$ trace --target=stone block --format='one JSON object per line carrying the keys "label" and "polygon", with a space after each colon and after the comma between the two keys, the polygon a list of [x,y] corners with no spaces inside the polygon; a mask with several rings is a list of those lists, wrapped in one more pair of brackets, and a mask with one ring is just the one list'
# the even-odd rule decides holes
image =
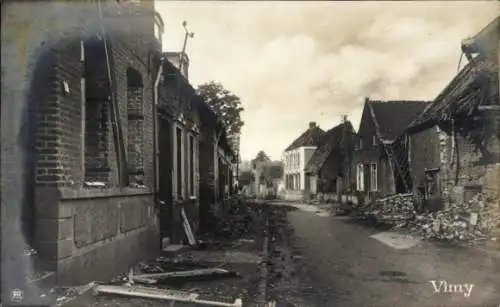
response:
{"label": "stone block", "polygon": [[52,241],[48,241],[38,242],[38,250],[42,258],[49,261],[54,260],[59,260],[67,258],[72,256],[75,249],[73,239],[66,239],[64,240]]}
{"label": "stone block", "polygon": [[72,218],[65,218],[63,219],[39,219],[37,222],[37,234],[36,232],[37,241],[47,241],[69,239],[73,239],[73,222]]}
{"label": "stone block", "polygon": [[139,228],[146,225],[148,221],[148,209],[150,205],[146,199],[137,197],[129,197],[121,202],[120,217],[120,232],[123,233]]}
{"label": "stone block", "polygon": [[73,203],[75,207],[74,226],[74,237],[76,247],[81,247],[116,236],[118,232],[119,215],[118,202],[118,198],[100,198],[98,199],[89,199],[74,201]]}

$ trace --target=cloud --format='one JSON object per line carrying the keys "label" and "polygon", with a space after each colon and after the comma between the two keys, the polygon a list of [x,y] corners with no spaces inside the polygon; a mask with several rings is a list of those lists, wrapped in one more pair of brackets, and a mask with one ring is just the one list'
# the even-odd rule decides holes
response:
{"label": "cloud", "polygon": [[359,123],[364,96],[380,99],[433,99],[456,73],[460,52],[459,44],[462,39],[477,32],[500,13],[496,2],[405,2],[401,3],[337,2],[183,2],[158,1],[154,4],[166,22],[166,47],[170,50],[181,50],[184,31],[181,25],[182,20],[187,20],[189,29],[195,32],[195,37],[189,41],[187,51],[190,56],[190,79],[195,85],[212,80],[219,81],[241,98],[245,108],[241,145],[243,159],[253,158],[259,150],[263,150],[275,159],[279,159],[284,148],[307,128],[308,122],[315,121],[326,130],[339,123],[342,114],[346,112],[356,128]]}

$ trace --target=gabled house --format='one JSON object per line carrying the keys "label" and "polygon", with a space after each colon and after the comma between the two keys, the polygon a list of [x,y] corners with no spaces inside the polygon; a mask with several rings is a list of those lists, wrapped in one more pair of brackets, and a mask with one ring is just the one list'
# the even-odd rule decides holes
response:
{"label": "gabled house", "polygon": [[309,128],[304,132],[286,148],[283,155],[284,173],[284,178],[285,188],[283,197],[286,199],[293,200],[303,199],[306,182],[305,167],[312,156],[314,152],[322,141],[325,133],[321,128],[317,126],[315,122],[309,122]]}
{"label": "gabled house", "polygon": [[408,125],[425,107],[427,103],[423,101],[372,101],[366,98],[353,152],[353,164],[355,168],[356,190],[361,196],[367,196],[371,199],[382,196],[411,191],[411,185],[408,155],[408,144],[396,142],[398,138],[405,130]]}
{"label": "gabled house", "polygon": [[337,197],[346,189],[350,187],[352,175],[352,153],[355,137],[355,133],[352,125],[349,121],[345,121],[326,132],[320,145],[315,151],[305,167],[306,181],[305,187],[312,197],[319,193],[329,194],[333,194]]}
{"label": "gabled house", "polygon": [[468,60],[467,64],[450,82],[436,98],[409,126],[408,133],[414,136],[429,130],[438,130],[440,142],[436,144],[435,150],[438,154],[438,162],[435,168],[427,171],[429,180],[425,187],[427,198],[442,198],[444,204],[454,201],[459,202],[469,200],[476,192],[483,192],[497,200],[499,196],[498,182],[500,170],[499,165],[500,150],[499,131],[500,106],[499,97],[499,64],[500,60],[499,49],[500,17],[498,17],[476,35],[462,42],[462,49]]}

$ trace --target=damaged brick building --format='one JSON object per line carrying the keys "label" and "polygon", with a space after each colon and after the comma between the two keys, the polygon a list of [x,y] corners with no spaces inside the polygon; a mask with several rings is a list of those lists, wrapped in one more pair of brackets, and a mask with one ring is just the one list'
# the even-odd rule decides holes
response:
{"label": "damaged brick building", "polygon": [[[137,3],[102,2],[74,4],[55,2],[45,2],[33,4],[8,4],[4,25],[13,31],[7,31],[8,50],[4,51],[2,67],[7,73],[8,78],[2,82],[2,93],[8,97],[9,105],[2,104],[2,114],[10,114],[2,119],[2,140],[16,137],[17,129],[28,129],[27,139],[31,147],[12,147],[4,158],[16,160],[15,154],[31,157],[30,162],[19,165],[27,181],[32,171],[35,182],[29,185],[19,182],[31,199],[24,200],[24,223],[30,226],[27,232],[28,243],[38,250],[36,268],[55,272],[59,283],[78,284],[94,279],[107,278],[124,270],[132,263],[155,254],[159,246],[154,197],[155,188],[154,147],[154,84],[161,44],[162,21],[150,2]],[[31,115],[23,124],[30,127],[18,127],[22,113]],[[30,22],[36,13],[37,24]],[[155,26],[160,33],[155,37]],[[115,261],[119,254],[122,261]],[[9,126],[5,120],[13,122]]]}
{"label": "damaged brick building", "polygon": [[498,17],[472,38],[464,40],[462,44],[462,49],[468,60],[466,66],[457,74],[432,103],[413,122],[408,129],[408,133],[414,135],[433,129],[437,129],[440,141],[436,146],[438,158],[438,165],[429,165],[429,177],[437,188],[427,197],[442,201],[446,203],[468,201],[475,193],[484,192],[498,203],[499,193],[498,184],[500,171],[498,167],[500,154],[499,125],[499,49],[500,17]]}
{"label": "damaged brick building", "polygon": [[[187,81],[188,60],[184,53],[162,53],[163,20],[154,9],[153,2],[107,1],[72,3],[46,1],[27,4],[7,4],[2,25],[9,30],[2,34],[2,74],[2,211],[13,217],[4,227],[2,238],[9,248],[5,259],[20,259],[24,249],[34,247],[38,252],[28,265],[15,263],[2,274],[16,281],[17,287],[36,271],[45,271],[60,284],[80,284],[93,280],[103,280],[124,272],[134,263],[157,255],[165,238],[174,243],[184,240],[180,210],[181,205],[185,207],[194,231],[198,229],[201,204],[212,206],[223,198],[221,193],[226,185],[231,186],[232,152],[226,136],[215,115]],[[200,155],[211,155],[212,159],[200,159]],[[181,59],[185,65],[178,68]]]}
{"label": "damaged brick building", "polygon": [[408,151],[419,150],[415,148],[410,149],[405,138],[402,143],[400,136],[411,122],[428,104],[424,101],[376,101],[366,98],[358,131],[352,162],[355,168],[355,183],[357,194],[364,200],[370,200],[398,193],[411,192],[412,186],[410,175],[409,158]]}

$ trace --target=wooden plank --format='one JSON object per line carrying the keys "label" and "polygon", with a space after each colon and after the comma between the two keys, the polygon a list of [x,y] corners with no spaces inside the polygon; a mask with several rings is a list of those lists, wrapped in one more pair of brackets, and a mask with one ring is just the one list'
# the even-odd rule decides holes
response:
{"label": "wooden plank", "polygon": [[132,286],[127,287],[127,286],[100,285],[95,288],[96,292],[100,294],[115,294],[127,296],[144,298],[165,300],[183,302],[187,302],[212,306],[231,307],[242,307],[242,299],[237,299],[232,303],[221,302],[213,300],[198,299],[200,295],[196,293],[175,290],[163,289],[156,289],[144,287]]}
{"label": "wooden plank", "polygon": [[185,277],[204,276],[218,274],[228,274],[231,272],[225,269],[217,268],[210,268],[206,269],[201,269],[185,271],[158,273],[135,275],[134,278],[143,278],[147,279],[166,278]]}
{"label": "wooden plank", "polygon": [[181,211],[181,213],[183,221],[183,225],[185,233],[188,239],[189,244],[193,246],[194,245],[196,245],[196,241],[194,236],[186,214],[184,206],[182,206]]}

